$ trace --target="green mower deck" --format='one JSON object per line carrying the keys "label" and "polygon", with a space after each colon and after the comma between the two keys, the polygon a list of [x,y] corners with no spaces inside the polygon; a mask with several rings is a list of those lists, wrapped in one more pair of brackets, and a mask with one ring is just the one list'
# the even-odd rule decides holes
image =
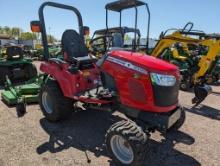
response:
{"label": "green mower deck", "polygon": [[27,104],[34,103],[38,103],[38,96],[40,88],[43,82],[43,75],[39,75],[39,76],[27,82],[23,85],[16,86],[14,87],[9,79],[10,78],[6,78],[7,82],[6,81],[6,86],[5,90],[1,93],[2,99],[8,106],[12,106],[16,105],[20,102],[23,101]]}
{"label": "green mower deck", "polygon": [[[20,94],[20,97],[21,95],[23,99],[24,98],[26,103],[37,103],[38,101],[38,94],[40,87],[40,85],[33,83],[34,84],[29,84],[16,87],[15,87],[17,92],[18,90]],[[18,98],[17,93],[13,93],[13,91],[11,90],[4,90],[2,93],[2,98],[4,102],[8,105],[13,106],[11,105],[15,105],[17,104],[17,100]]]}

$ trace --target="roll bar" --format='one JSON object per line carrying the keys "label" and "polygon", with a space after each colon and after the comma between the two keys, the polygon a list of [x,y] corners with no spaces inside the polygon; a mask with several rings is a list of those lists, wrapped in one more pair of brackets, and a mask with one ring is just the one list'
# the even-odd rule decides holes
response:
{"label": "roll bar", "polygon": [[44,49],[44,59],[47,60],[49,59],[49,53],[48,46],[47,35],[44,16],[44,11],[45,7],[52,7],[62,9],[69,10],[75,13],[77,17],[78,21],[79,31],[80,36],[83,38],[84,41],[83,28],[83,24],[82,17],[78,9],[72,6],[70,6],[53,2],[44,2],[40,7],[38,12],[40,21],[41,31],[42,37],[42,41]]}
{"label": "roll bar", "polygon": [[168,32],[173,31],[177,31],[182,34],[185,35],[191,35],[200,36],[204,36],[205,34],[205,32],[200,30],[193,30],[194,24],[192,22],[188,22],[182,29],[174,28],[169,29],[162,33],[162,36],[165,36]]}
{"label": "roll bar", "polygon": [[[192,31],[193,27],[194,27],[194,23],[190,22],[188,22],[184,27],[182,30],[182,32],[188,32]],[[190,27],[189,28],[189,29],[186,28]]]}

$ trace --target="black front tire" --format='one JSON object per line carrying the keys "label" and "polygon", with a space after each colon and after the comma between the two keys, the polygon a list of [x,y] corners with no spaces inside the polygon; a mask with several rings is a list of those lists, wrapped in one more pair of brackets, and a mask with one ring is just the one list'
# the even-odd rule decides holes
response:
{"label": "black front tire", "polygon": [[[46,119],[52,122],[56,122],[67,119],[72,113],[74,109],[73,104],[74,104],[74,100],[64,97],[62,92],[57,82],[52,80],[48,80],[46,84],[43,86],[42,87],[39,94],[39,101],[40,107]],[[44,96],[47,95],[47,97]],[[49,110],[47,109],[50,108]]]}
{"label": "black front tire", "polygon": [[180,84],[180,90],[185,91],[189,91],[192,86],[191,83],[190,83],[186,81],[182,82]]}
{"label": "black front tire", "polygon": [[180,90],[184,91],[188,91],[193,87],[193,83],[191,74],[187,72],[181,72],[182,80],[181,78],[180,86]]}
{"label": "black front tire", "polygon": [[19,118],[24,116],[26,112],[26,103],[24,102],[19,102],[21,103],[17,103],[16,108],[17,115]]}
{"label": "black front tire", "polygon": [[185,122],[186,118],[186,114],[184,110],[182,108],[181,112],[181,116],[179,120],[171,127],[171,130],[176,130],[176,131],[180,129],[183,125]]}
{"label": "black front tire", "polygon": [[[111,126],[106,135],[106,148],[116,165],[121,166],[140,166],[143,164],[146,154],[147,147],[148,135],[143,131],[141,127],[137,126],[134,122],[130,121],[123,120],[123,121],[118,122]],[[132,151],[132,155],[133,157],[126,162],[122,160],[122,159],[116,152],[117,146],[113,146],[115,137],[121,138],[125,141],[123,145],[129,147],[129,150]],[[124,154],[120,155],[123,156],[123,155]]]}

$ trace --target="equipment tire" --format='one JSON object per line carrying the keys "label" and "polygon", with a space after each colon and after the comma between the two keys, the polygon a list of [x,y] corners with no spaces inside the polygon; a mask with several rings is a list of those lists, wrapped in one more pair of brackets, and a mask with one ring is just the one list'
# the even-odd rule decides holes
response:
{"label": "equipment tire", "polygon": [[69,117],[72,113],[74,108],[73,105],[74,104],[74,100],[64,97],[62,92],[57,82],[52,80],[48,80],[46,84],[42,86],[42,87],[39,94],[39,101],[40,107],[46,119],[52,122],[57,122],[65,119]]}
{"label": "equipment tire", "polygon": [[185,91],[189,91],[191,87],[191,85],[187,82],[181,82],[180,85],[180,90]]}
{"label": "equipment tire", "polygon": [[146,154],[147,144],[148,138],[147,134],[143,132],[142,128],[136,125],[133,121],[123,120],[112,125],[108,131],[107,130],[106,139],[106,148],[116,165],[121,166],[131,166],[129,165],[136,166],[140,166],[143,164]]}
{"label": "equipment tire", "polygon": [[179,120],[171,127],[171,130],[179,130],[182,126],[184,123],[186,118],[186,114],[184,110],[181,111],[181,116]]}

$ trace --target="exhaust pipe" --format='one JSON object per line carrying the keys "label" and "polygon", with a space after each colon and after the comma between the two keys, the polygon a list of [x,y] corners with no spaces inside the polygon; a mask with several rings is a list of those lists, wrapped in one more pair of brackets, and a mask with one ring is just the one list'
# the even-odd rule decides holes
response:
{"label": "exhaust pipe", "polygon": [[195,97],[192,99],[192,104],[195,104],[196,106],[200,104],[200,103],[204,101],[207,96],[212,93],[212,89],[211,86],[205,84],[203,85],[195,85],[194,88]]}

